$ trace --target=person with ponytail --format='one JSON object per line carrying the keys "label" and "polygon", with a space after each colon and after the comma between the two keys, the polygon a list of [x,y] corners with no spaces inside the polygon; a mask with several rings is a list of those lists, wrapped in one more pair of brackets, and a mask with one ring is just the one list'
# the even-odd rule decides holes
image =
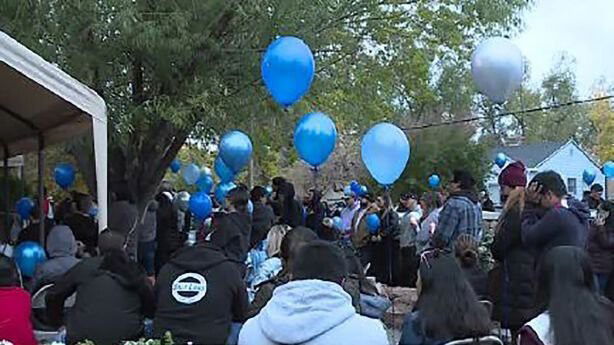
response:
{"label": "person with ponytail", "polygon": [[521,328],[518,340],[518,345],[585,345],[614,344],[614,305],[608,300],[598,294],[589,258],[583,249],[572,246],[559,246],[552,249],[543,257],[538,273],[538,291],[537,298],[542,313]]}
{"label": "person with ponytail", "polygon": [[455,251],[456,257],[466,278],[473,288],[479,299],[486,299],[488,294],[488,276],[480,267],[477,241],[470,235],[466,234],[461,234],[457,239],[455,246]]}

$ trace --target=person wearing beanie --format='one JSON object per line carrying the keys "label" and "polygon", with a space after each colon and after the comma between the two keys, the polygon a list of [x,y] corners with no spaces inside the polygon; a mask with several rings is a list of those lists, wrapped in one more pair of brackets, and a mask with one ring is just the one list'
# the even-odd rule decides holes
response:
{"label": "person wearing beanie", "polygon": [[445,248],[451,250],[453,249],[457,238],[462,234],[470,235],[479,242],[483,236],[482,211],[478,194],[475,189],[476,182],[473,176],[468,171],[462,170],[455,170],[453,173],[453,179],[448,187],[449,196],[440,214],[439,222],[431,240],[431,246],[440,249]]}
{"label": "person wearing beanie", "polygon": [[343,250],[331,243],[319,239],[297,249],[296,258],[291,264],[292,281],[276,289],[273,296],[260,313],[246,322],[239,334],[239,345],[267,345],[288,344],[321,345],[327,344],[348,345],[362,344],[379,345],[388,344],[388,338],[381,321],[358,315],[352,304],[352,298],[342,287],[342,283],[348,276],[348,266]]}
{"label": "person wearing beanie", "polygon": [[491,249],[496,265],[490,275],[490,299],[493,303],[493,318],[501,323],[503,327],[510,329],[516,334],[522,325],[536,316],[535,295],[536,289],[534,275],[535,259],[533,253],[523,245],[521,235],[521,216],[525,203],[525,188],[527,183],[526,170],[523,162],[514,162],[506,167],[500,174],[498,179],[501,192],[503,210],[498,221],[497,228]]}

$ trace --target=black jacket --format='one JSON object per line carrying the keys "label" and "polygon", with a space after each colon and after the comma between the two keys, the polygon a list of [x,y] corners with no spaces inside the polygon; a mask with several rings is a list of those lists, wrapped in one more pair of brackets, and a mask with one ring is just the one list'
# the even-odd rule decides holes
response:
{"label": "black jacket", "polygon": [[166,264],[173,254],[175,252],[182,247],[186,239],[186,235],[178,227],[178,216],[176,210],[174,209],[172,200],[164,192],[157,195],[156,200],[158,203],[158,208],[156,212],[156,221],[157,225],[156,234],[157,248],[156,246],[155,267],[157,273]]}
{"label": "black jacket", "polygon": [[99,345],[106,345],[117,344],[123,340],[136,340],[142,335],[143,327],[143,317],[153,317],[155,308],[153,291],[144,273],[137,264],[128,260],[125,254],[119,254],[112,252],[102,256],[83,260],[64,275],[47,294],[46,298],[48,317],[60,326],[63,319],[63,306],[66,299],[76,292],[76,301],[74,306],[70,311],[66,322],[67,334],[67,344],[73,344],[88,339]]}
{"label": "black jacket", "polygon": [[86,247],[88,253],[95,254],[98,242],[98,228],[96,223],[93,218],[87,215],[79,213],[73,213],[64,219],[64,224],[68,226],[72,231],[76,240],[82,242]]}
{"label": "black jacket", "polygon": [[535,300],[536,288],[535,265],[535,258],[532,252],[522,244],[520,211],[518,207],[514,207],[502,215],[491,249],[492,254],[498,265],[490,274],[490,298],[494,305],[493,318],[498,321],[502,322],[504,327],[518,328],[536,316]]}
{"label": "black jacket", "polygon": [[154,337],[160,337],[167,331],[171,332],[176,343],[182,344],[190,341],[196,344],[225,344],[229,333],[232,321],[243,322],[247,311],[248,303],[246,288],[239,272],[235,265],[224,255],[220,249],[210,244],[203,244],[193,247],[182,248],[161,271],[156,284],[157,310],[154,322]]}
{"label": "black jacket", "polygon": [[211,243],[220,248],[225,255],[231,260],[241,265],[245,263],[249,249],[249,243],[251,228],[250,220],[248,215],[243,214],[236,212],[231,213],[216,213],[213,218],[213,223],[214,231],[211,236]]}
{"label": "black jacket", "polygon": [[275,217],[273,210],[270,206],[257,201],[253,203],[252,222],[252,230],[250,238],[250,248],[254,248],[256,245],[266,238],[270,229],[274,223]]}
{"label": "black jacket", "polygon": [[591,265],[595,273],[603,274],[607,274],[611,273],[614,267],[614,224],[609,224],[605,226],[601,225],[602,226],[591,225],[589,235],[587,250],[591,261]]}

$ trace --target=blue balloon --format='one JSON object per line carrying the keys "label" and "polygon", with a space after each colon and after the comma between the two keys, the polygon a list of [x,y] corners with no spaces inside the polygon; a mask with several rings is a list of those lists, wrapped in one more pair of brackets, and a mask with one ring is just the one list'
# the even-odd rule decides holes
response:
{"label": "blue balloon", "polygon": [[384,186],[390,186],[401,176],[408,162],[410,155],[410,144],[404,132],[396,126],[390,123],[379,123],[370,129],[365,135],[362,140],[361,149],[361,154],[363,162],[374,179],[380,184]]}
{"label": "blue balloon", "polygon": [[366,195],[367,193],[368,195],[368,189],[365,185],[361,185],[360,188],[360,192],[358,193],[359,197],[360,195],[361,197]]}
{"label": "blue balloon", "polygon": [[310,49],[301,39],[290,36],[284,36],[277,39],[270,44],[265,53],[261,65],[261,73],[265,84],[269,92],[275,101],[284,107],[288,107],[299,101],[309,89],[313,80],[315,69],[315,63],[313,55]]}
{"label": "blue balloon", "polygon": [[74,167],[70,164],[66,163],[61,163],[56,166],[54,170],[54,175],[56,183],[63,189],[67,189],[74,183],[75,179],[75,171]]}
{"label": "blue balloon", "polygon": [[22,274],[27,277],[33,277],[36,269],[38,265],[46,260],[46,254],[44,250],[41,245],[36,242],[27,241],[22,243],[16,247],[13,254],[13,258],[20,270]]}
{"label": "blue balloon", "polygon": [[241,171],[250,161],[253,148],[252,147],[252,143],[250,139],[245,133],[236,130],[227,133],[223,136],[220,142],[220,147],[219,156],[223,161],[235,174]]}
{"label": "blue balloon", "polygon": [[603,167],[603,171],[606,177],[609,178],[610,178],[614,177],[614,161],[609,161],[605,163]]}
{"label": "blue balloon", "polygon": [[210,175],[203,173],[201,173],[201,175],[196,184],[199,191],[208,194],[210,193],[213,187],[214,183],[213,179]]}
{"label": "blue balloon", "polygon": [[267,185],[265,189],[266,193],[267,196],[271,195],[273,193],[273,189],[272,186],[268,185]]}
{"label": "blue balloon", "polygon": [[324,163],[333,151],[336,143],[337,131],[334,122],[326,115],[320,112],[314,112],[303,116],[296,125],[294,133],[294,144],[300,158],[312,166],[317,167]]}
{"label": "blue balloon", "polygon": [[225,199],[228,192],[237,187],[236,186],[233,182],[227,182],[225,183],[221,183],[217,185],[214,193],[215,193],[216,200],[221,204],[224,205],[225,203]]}
{"label": "blue balloon", "polygon": [[495,159],[495,163],[499,168],[503,168],[505,165],[507,161],[507,159],[506,155],[502,153],[498,153]]}
{"label": "blue balloon", "polygon": [[181,164],[179,160],[175,159],[171,162],[170,166],[170,170],[174,173],[178,173],[179,172],[181,168]]}
{"label": "blue balloon", "polygon": [[189,210],[200,220],[206,219],[211,213],[212,209],[212,201],[210,197],[206,193],[202,192],[199,192],[192,194],[189,200]]}
{"label": "blue balloon", "polygon": [[187,165],[183,167],[182,174],[182,176],[184,180],[187,185],[192,185],[196,184],[196,183],[200,177],[201,173],[200,169],[197,165],[192,163]]}
{"label": "blue balloon", "polygon": [[377,214],[371,213],[373,214],[369,214],[366,218],[366,224],[370,234],[375,235],[378,231],[380,227],[380,220]]}
{"label": "blue balloon", "polygon": [[583,172],[583,179],[586,184],[590,186],[595,180],[596,178],[596,172],[592,169],[588,168],[590,169],[585,169]]}
{"label": "blue balloon", "polygon": [[354,181],[352,181],[350,185],[350,188],[353,194],[356,195],[360,195],[361,190],[361,186],[358,182]]}
{"label": "blue balloon", "polygon": [[16,204],[16,210],[17,212],[20,216],[22,220],[24,220],[29,219],[29,218],[32,214],[35,205],[33,200],[32,199],[27,197],[22,197],[24,198],[19,199]]}
{"label": "blue balloon", "polygon": [[342,219],[338,216],[336,216],[332,218],[333,223],[333,227],[339,231],[345,230],[343,228],[343,223]]}
{"label": "blue balloon", "polygon": [[223,183],[231,182],[234,180],[235,176],[234,172],[227,166],[221,158],[219,155],[215,160],[214,165],[214,170],[221,181]]}
{"label": "blue balloon", "polygon": [[431,188],[437,188],[440,184],[441,180],[439,176],[440,175],[434,174],[428,178],[428,183]]}

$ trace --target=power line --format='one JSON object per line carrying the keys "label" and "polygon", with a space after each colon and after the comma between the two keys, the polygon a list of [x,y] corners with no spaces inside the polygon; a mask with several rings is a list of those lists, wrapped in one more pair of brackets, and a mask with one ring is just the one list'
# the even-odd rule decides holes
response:
{"label": "power line", "polygon": [[402,128],[401,129],[405,131],[418,130],[449,125],[472,122],[474,121],[494,118],[498,118],[508,116],[522,114],[534,113],[544,111],[561,108],[569,106],[589,103],[612,99],[614,98],[614,94],[600,97],[588,99],[572,101],[564,103],[557,104],[541,107],[523,110],[506,112],[489,116],[484,115],[461,119],[426,124]]}

